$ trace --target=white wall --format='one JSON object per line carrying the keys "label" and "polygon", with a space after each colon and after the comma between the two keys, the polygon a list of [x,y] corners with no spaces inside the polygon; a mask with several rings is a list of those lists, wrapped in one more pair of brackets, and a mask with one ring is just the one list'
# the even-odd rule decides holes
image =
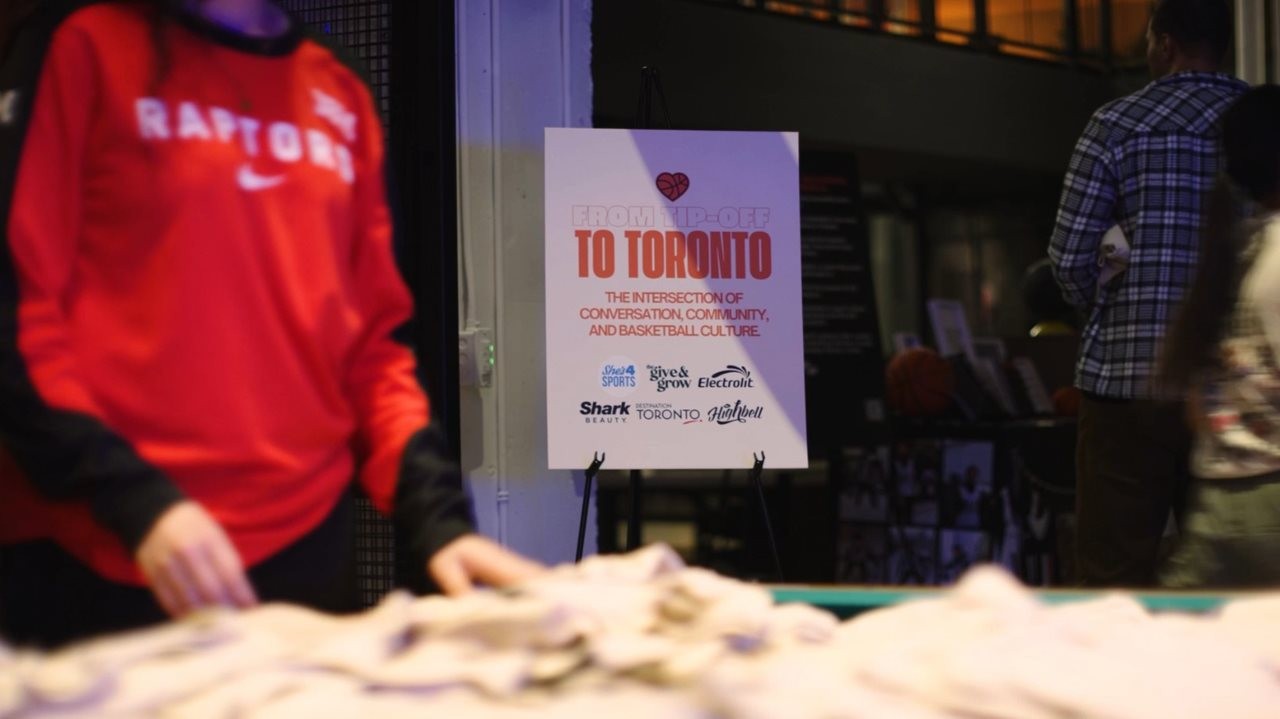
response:
{"label": "white wall", "polygon": [[1259,84],[1268,81],[1267,46],[1271,33],[1268,27],[1265,4],[1270,0],[1235,0],[1234,16],[1235,26],[1236,75],[1252,84]]}
{"label": "white wall", "polygon": [[1280,82],[1280,3],[1276,0],[1268,0],[1271,2],[1270,23],[1267,41],[1270,49],[1271,64],[1268,77],[1269,81],[1275,83]]}
{"label": "white wall", "polygon": [[[461,388],[462,465],[468,473],[481,531],[509,546],[550,563],[573,559],[582,497],[582,474],[546,470],[543,238],[543,128],[591,126],[590,0],[456,0],[458,64],[460,327],[491,327],[497,350],[493,385]],[[588,523],[587,552],[596,548],[594,505]]]}

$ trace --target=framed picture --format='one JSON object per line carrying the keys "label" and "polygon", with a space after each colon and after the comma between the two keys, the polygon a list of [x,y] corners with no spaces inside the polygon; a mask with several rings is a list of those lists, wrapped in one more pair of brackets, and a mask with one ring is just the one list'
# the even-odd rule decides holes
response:
{"label": "framed picture", "polygon": [[1015,357],[1011,362],[1012,370],[1024,392],[1031,410],[1034,414],[1043,415],[1049,415],[1055,413],[1050,396],[1038,370],[1028,357]]}
{"label": "framed picture", "polygon": [[918,334],[905,332],[898,332],[893,334],[893,344],[895,352],[901,352],[908,349],[923,346]]}
{"label": "framed picture", "polygon": [[986,540],[985,554],[981,559],[1001,566],[1019,576],[1022,570],[1023,542],[1024,533],[1021,518],[1016,511],[1008,487],[999,487],[987,496],[980,509],[980,524]]}
{"label": "framed picture", "polygon": [[937,440],[902,440],[894,445],[890,465],[891,496],[897,521],[906,524],[935,526],[938,520],[940,479],[942,468],[942,444]]}
{"label": "framed picture", "polygon": [[963,303],[949,299],[931,299],[926,303],[938,351],[943,356],[962,355],[973,358],[973,349],[972,340],[968,326]]}
{"label": "framed picture", "polygon": [[840,520],[858,522],[883,522],[888,520],[890,515],[890,485],[889,450],[887,446],[869,448],[857,448],[846,452],[847,474],[838,499],[838,515]]}
{"label": "framed picture", "polygon": [[979,337],[972,340],[973,353],[971,359],[976,374],[985,391],[990,394],[1004,413],[1010,415],[1018,414],[1013,392],[1005,372],[1007,349],[1002,339],[989,337]]}
{"label": "framed picture", "polygon": [[981,525],[983,502],[989,502],[994,488],[994,448],[991,442],[949,441],[944,444],[943,455],[943,485],[941,493],[944,509],[941,524],[946,527],[979,529]]}
{"label": "framed picture", "polygon": [[998,338],[986,337],[972,338],[972,344],[974,355],[979,358],[990,360],[1001,366],[1006,361],[1007,351],[1004,341]]}
{"label": "framed picture", "polygon": [[972,359],[973,370],[984,392],[994,400],[995,404],[1002,413],[1009,416],[1018,414],[1013,392],[1001,364],[988,357],[978,356]]}
{"label": "framed picture", "polygon": [[890,582],[886,572],[886,564],[888,549],[887,529],[883,526],[867,525],[852,523],[841,523],[839,530],[837,553],[836,581],[841,583],[860,584],[884,584]]}
{"label": "framed picture", "polygon": [[968,530],[941,530],[939,540],[938,581],[943,584],[954,584],[971,566],[985,561],[983,556],[989,554],[989,543],[983,532]]}
{"label": "framed picture", "polygon": [[937,541],[937,530],[931,528],[909,527],[892,527],[889,531],[888,577],[891,584],[916,585],[927,585],[936,583]]}

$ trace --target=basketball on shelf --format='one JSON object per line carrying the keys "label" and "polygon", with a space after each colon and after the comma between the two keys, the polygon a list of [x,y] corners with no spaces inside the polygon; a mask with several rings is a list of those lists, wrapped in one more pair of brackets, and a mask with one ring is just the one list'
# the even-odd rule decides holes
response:
{"label": "basketball on shelf", "polygon": [[1055,412],[1058,416],[1067,417],[1074,417],[1078,415],[1079,409],[1081,402],[1081,394],[1079,389],[1069,386],[1063,386],[1054,391],[1052,398]]}
{"label": "basketball on shelf", "polygon": [[887,401],[890,408],[902,415],[914,417],[927,417],[942,414],[951,406],[954,387],[954,376],[949,362],[932,349],[924,347],[914,347],[896,353],[889,361],[886,370]]}

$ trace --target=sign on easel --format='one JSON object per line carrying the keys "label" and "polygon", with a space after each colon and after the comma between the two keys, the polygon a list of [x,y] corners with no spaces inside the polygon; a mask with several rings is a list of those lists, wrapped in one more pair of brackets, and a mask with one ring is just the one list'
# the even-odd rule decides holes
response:
{"label": "sign on easel", "polygon": [[794,133],[718,132],[584,129],[545,130],[545,246],[548,457],[552,469],[582,469],[601,451],[612,468],[651,469],[751,467],[754,453],[763,451],[771,468],[807,467],[798,173],[798,136]]}

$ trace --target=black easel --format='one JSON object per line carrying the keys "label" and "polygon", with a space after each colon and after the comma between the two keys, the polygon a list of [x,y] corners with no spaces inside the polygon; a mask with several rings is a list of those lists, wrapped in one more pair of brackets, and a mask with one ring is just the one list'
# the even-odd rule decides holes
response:
{"label": "black easel", "polygon": [[597,455],[593,452],[593,461],[586,469],[580,521],[575,558],[575,562],[581,561],[584,549],[584,543],[593,481],[606,457],[604,453]]}
{"label": "black easel", "polygon": [[[657,68],[646,66],[641,68],[642,83],[636,118],[636,129],[652,129],[655,96],[660,103],[666,129],[671,129],[671,122],[667,103]],[[640,469],[631,469],[629,475],[629,512],[626,547],[628,551],[638,549],[641,543],[642,505],[642,481]],[[757,458],[753,452],[754,465],[751,470],[751,480],[755,486],[778,580],[783,581],[782,565],[765,498],[761,479],[765,458],[762,451]],[[577,560],[581,561],[592,482],[604,460],[604,452],[597,455],[593,451],[593,462],[585,469],[585,483],[577,546]]]}
{"label": "black easel", "polygon": [[626,550],[631,551],[639,548],[641,544],[642,502],[641,471],[637,469],[631,469],[629,476],[629,513]]}
{"label": "black easel", "polygon": [[[782,565],[767,503],[763,489],[762,476],[766,455],[762,451],[758,456],[753,452],[754,464],[750,471],[750,480],[754,487],[765,529],[778,582],[785,581]],[[630,501],[626,550],[630,551],[640,547],[640,531],[642,519],[641,503],[642,491],[640,470],[632,469],[629,473],[630,478],[629,495]],[[584,549],[584,542],[593,480],[598,473],[605,459],[606,453],[593,453],[593,461],[584,471],[585,478],[575,561],[581,561]]]}
{"label": "black easel", "polygon": [[754,464],[751,471],[751,480],[755,487],[760,508],[767,535],[777,577],[779,582],[785,581],[777,545],[764,493],[761,479],[766,455],[762,451],[757,458],[753,451]]}
{"label": "black easel", "polygon": [[666,129],[672,129],[668,107],[662,87],[659,70],[653,67],[643,66],[641,70],[642,86],[637,109],[636,124],[637,129],[652,129],[653,112],[655,95],[657,100],[661,101],[663,117]]}
{"label": "black easel", "polygon": [[[630,501],[626,549],[630,551],[639,548],[641,541],[640,529],[641,519],[641,470],[632,469],[630,473]],[[584,471],[585,478],[575,561],[581,561],[584,549],[585,536],[593,481],[605,459],[606,453],[593,453],[593,461]]]}

